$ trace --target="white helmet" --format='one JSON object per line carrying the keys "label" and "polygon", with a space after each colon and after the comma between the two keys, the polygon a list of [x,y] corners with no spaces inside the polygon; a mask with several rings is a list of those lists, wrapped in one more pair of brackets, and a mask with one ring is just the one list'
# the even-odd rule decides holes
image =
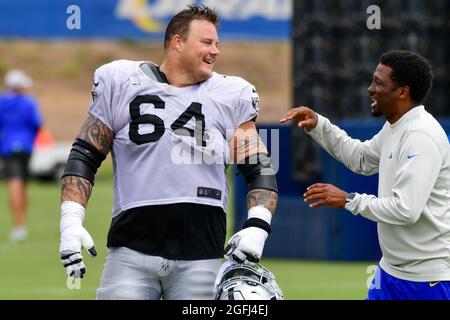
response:
{"label": "white helmet", "polygon": [[31,78],[22,71],[17,69],[16,69],[9,71],[6,75],[4,81],[6,87],[11,88],[27,88],[32,86],[33,82]]}
{"label": "white helmet", "polygon": [[283,295],[281,290],[275,281],[275,277],[272,272],[262,266],[257,264],[251,265],[247,263],[241,264],[233,263],[224,270],[223,275],[218,286],[218,290],[215,300],[284,300]]}

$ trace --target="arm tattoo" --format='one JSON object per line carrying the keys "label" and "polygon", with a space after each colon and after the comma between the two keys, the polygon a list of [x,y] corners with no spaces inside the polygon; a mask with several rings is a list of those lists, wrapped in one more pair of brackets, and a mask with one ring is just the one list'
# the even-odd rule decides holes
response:
{"label": "arm tattoo", "polygon": [[236,151],[240,153],[247,153],[253,148],[258,148],[260,140],[259,136],[257,135],[253,135],[245,138],[247,139],[238,141],[236,148]]}
{"label": "arm tattoo", "polygon": [[248,157],[259,152],[264,152],[265,148],[258,134],[255,131],[255,133],[247,136],[243,139],[239,139],[234,147],[235,161],[239,162]]}
{"label": "arm tattoo", "polygon": [[67,176],[62,179],[61,194],[61,202],[66,201],[73,201],[79,203],[84,207],[86,207],[89,198],[92,190],[92,186],[91,182],[83,178],[75,176]]}
{"label": "arm tattoo", "polygon": [[274,216],[277,205],[278,199],[278,195],[276,192],[268,190],[262,189],[254,189],[249,192],[247,196],[247,202],[248,208],[254,207],[255,206],[262,205],[266,208],[273,214]]}
{"label": "arm tattoo", "polygon": [[244,154],[246,155],[253,149],[258,149],[261,143],[258,134],[257,134],[246,137],[244,140],[241,140],[238,141],[235,149],[236,153],[240,154]]}
{"label": "arm tattoo", "polygon": [[84,123],[78,136],[81,139],[91,144],[97,148],[101,153],[108,154],[111,148],[113,137],[113,131],[109,128],[98,119],[90,115],[89,116]]}
{"label": "arm tattoo", "polygon": [[[108,154],[111,148],[113,137],[113,131],[110,129],[98,119],[90,115],[89,116],[84,123],[77,138],[79,138],[95,146],[98,150],[106,155]],[[92,186],[91,182],[83,178],[75,176],[67,176],[63,178],[61,188],[61,200],[62,202],[67,200],[79,203],[86,208],[92,190]]]}

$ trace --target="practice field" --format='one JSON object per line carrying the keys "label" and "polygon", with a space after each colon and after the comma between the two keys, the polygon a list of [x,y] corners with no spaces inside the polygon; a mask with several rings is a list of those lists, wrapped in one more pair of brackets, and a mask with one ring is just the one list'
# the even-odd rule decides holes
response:
{"label": "practice field", "polygon": [[[0,182],[0,299],[94,299],[107,250],[105,243],[110,220],[112,189],[110,175],[98,178],[87,210],[85,225],[93,237],[99,255],[95,258],[88,257],[84,252],[87,269],[87,277],[80,282],[80,289],[76,290],[77,284],[71,284],[72,290],[67,288],[65,273],[58,257],[59,241],[59,218],[60,214],[59,185],[51,182],[46,183],[34,181],[30,183],[29,238],[25,243],[12,244],[7,241],[11,225],[4,181]],[[348,263],[263,258],[262,264],[275,273],[278,283],[283,290],[286,299],[364,299],[367,291],[366,284],[368,277],[372,275],[374,262]]]}

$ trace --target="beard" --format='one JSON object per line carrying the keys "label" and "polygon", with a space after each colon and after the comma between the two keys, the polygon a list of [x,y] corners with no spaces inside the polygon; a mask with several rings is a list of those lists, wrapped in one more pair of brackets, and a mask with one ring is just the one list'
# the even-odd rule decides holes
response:
{"label": "beard", "polygon": [[378,110],[371,110],[371,115],[374,117],[379,117],[383,115],[380,110],[376,109]]}
{"label": "beard", "polygon": [[379,117],[383,115],[383,114],[380,109],[379,102],[377,101],[377,102],[375,105],[371,105],[370,111],[372,116],[375,117]]}

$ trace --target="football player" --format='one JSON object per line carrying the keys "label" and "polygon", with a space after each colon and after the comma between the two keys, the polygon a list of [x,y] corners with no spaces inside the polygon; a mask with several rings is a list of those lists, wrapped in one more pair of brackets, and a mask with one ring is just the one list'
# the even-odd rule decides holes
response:
{"label": "football player", "polygon": [[85,211],[92,189],[97,168],[111,150],[114,172],[114,199],[111,224],[107,241],[109,251],[97,295],[99,299],[214,299],[214,282],[224,254],[227,199],[226,168],[231,161],[237,164],[248,185],[248,218],[242,229],[230,239],[226,251],[228,257],[239,262],[256,263],[261,257],[278,199],[275,173],[269,156],[257,133],[255,122],[258,112],[259,98],[253,85],[238,77],[221,75],[212,71],[219,54],[217,30],[218,16],[208,7],[194,4],[174,16],[168,25],[164,39],[165,57],[160,65],[151,62],[119,60],[102,66],[95,71],[89,115],[73,145],[62,180],[61,211],[61,239],[60,252],[63,265],[70,276],[82,278],[86,271],[81,252],[83,246],[91,256],[97,255],[92,238],[83,226]]}

